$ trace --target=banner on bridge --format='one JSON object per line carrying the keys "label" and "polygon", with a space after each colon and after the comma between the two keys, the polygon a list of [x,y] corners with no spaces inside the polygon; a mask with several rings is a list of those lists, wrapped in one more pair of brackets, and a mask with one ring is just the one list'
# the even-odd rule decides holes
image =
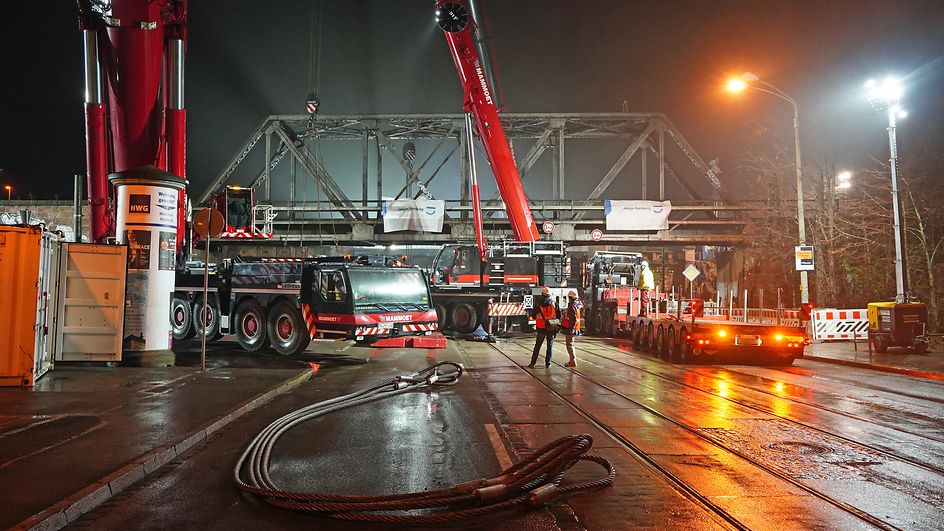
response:
{"label": "banner on bridge", "polygon": [[419,199],[384,200],[382,208],[382,213],[385,233],[403,231],[442,232],[444,218],[445,202],[441,200]]}
{"label": "banner on bridge", "polygon": [[664,230],[668,229],[668,218],[672,208],[670,201],[624,200],[605,200],[606,230],[637,231],[643,231]]}

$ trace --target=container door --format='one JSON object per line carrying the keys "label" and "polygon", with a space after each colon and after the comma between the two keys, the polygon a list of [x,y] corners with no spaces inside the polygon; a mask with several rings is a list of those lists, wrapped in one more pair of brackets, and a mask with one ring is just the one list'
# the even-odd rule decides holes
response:
{"label": "container door", "polygon": [[59,361],[121,361],[128,247],[124,246],[76,243],[65,243],[60,254],[58,306],[55,359]]}
{"label": "container door", "polygon": [[59,238],[52,233],[44,233],[40,239],[38,282],[37,280],[36,328],[34,350],[34,378],[38,379],[52,367],[53,351],[55,333],[53,325],[56,310],[55,291],[59,267],[58,252],[60,245]]}

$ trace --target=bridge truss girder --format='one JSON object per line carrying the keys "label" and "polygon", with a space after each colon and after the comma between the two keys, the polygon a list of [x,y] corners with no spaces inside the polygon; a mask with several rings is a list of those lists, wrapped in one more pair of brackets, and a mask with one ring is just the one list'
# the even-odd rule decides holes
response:
{"label": "bridge truss girder", "polygon": [[[276,205],[275,240],[305,243],[317,233],[332,241],[448,241],[467,238],[470,206],[464,144],[470,141],[462,124],[463,114],[391,114],[387,115],[273,115],[263,120],[197,201],[206,206],[238,170],[243,174],[246,156],[263,140],[266,163],[251,173],[259,202]],[[658,113],[503,113],[502,123],[509,140],[528,139],[535,142],[519,159],[519,171],[524,181],[535,163],[549,150],[552,156],[550,197],[530,197],[536,221],[553,220],[563,229],[554,238],[589,242],[589,233],[595,228],[605,228],[602,200],[608,188],[634,159],[638,162],[641,175],[640,199],[672,199],[673,211],[669,230],[656,233],[607,233],[607,240],[632,243],[657,241],[731,245],[741,241],[744,230],[755,225],[717,175],[665,115]],[[460,155],[459,197],[444,198],[449,206],[444,234],[382,233],[380,201],[368,199],[370,173],[368,157],[372,143],[376,157],[377,198],[381,197],[384,184],[381,158],[385,152],[396,160],[407,176],[396,197],[401,197],[416,183],[424,190],[456,152]],[[575,157],[568,140],[619,139],[628,145],[585,199],[564,199],[567,184],[564,156]],[[363,143],[361,199],[349,199],[308,148],[309,139],[357,141]],[[306,209],[299,209],[293,195],[285,204],[274,201],[271,192],[273,171],[285,157],[305,170],[316,182],[329,200],[323,203],[305,202]],[[394,150],[392,140],[440,139],[435,149],[416,169]],[[509,237],[500,199],[495,197],[484,202],[490,239]],[[454,142],[452,151],[432,170],[425,169],[436,151]],[[685,198],[667,198],[665,185],[667,176],[680,186]],[[650,158],[655,161],[658,174],[658,193],[648,191]],[[679,167],[672,163],[666,149],[665,136],[676,153],[674,159],[683,161]],[[709,200],[697,191],[707,183],[713,197]]]}

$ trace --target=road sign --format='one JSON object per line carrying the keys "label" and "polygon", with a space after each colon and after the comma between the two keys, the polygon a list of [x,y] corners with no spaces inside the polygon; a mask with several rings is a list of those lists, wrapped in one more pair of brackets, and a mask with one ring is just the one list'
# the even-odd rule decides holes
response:
{"label": "road sign", "polygon": [[218,210],[211,208],[199,210],[194,217],[194,221],[193,226],[195,231],[202,237],[218,237],[223,231],[225,227],[225,221],[222,215]]}
{"label": "road sign", "polygon": [[795,246],[795,267],[797,271],[811,271],[815,269],[814,264],[814,247],[805,245]]}
{"label": "road sign", "polygon": [[591,233],[591,239],[594,241],[599,241],[603,239],[603,232],[599,229],[594,229]]}
{"label": "road sign", "polygon": [[554,231],[554,223],[551,221],[545,221],[542,226],[542,228],[545,234],[552,234]]}
{"label": "road sign", "polygon": [[691,282],[701,274],[700,270],[693,264],[689,264],[682,272],[683,276]]}

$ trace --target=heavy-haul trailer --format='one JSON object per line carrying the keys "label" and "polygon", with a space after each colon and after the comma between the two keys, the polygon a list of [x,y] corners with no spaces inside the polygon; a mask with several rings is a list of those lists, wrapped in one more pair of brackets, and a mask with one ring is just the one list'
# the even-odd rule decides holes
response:
{"label": "heavy-haul trailer", "polygon": [[[353,260],[329,258],[300,259],[239,258],[225,261],[216,271],[212,270],[207,309],[203,309],[202,264],[179,274],[171,315],[175,338],[180,339],[203,333],[210,341],[226,334],[235,334],[241,346],[247,351],[256,352],[269,346],[284,355],[302,352],[313,338],[349,339],[378,346],[410,346],[439,349],[445,345],[441,336],[427,337],[438,330],[438,319],[432,306],[426,275],[420,268],[391,266],[362,257]],[[178,317],[189,313],[189,320]]]}
{"label": "heavy-haul trailer", "polygon": [[[702,300],[684,300],[677,302],[683,307],[675,313],[657,313],[647,317],[630,315],[622,332],[629,336],[635,349],[649,352],[664,360],[683,363],[704,362],[727,362],[790,365],[797,358],[802,356],[808,338],[802,322],[795,325],[790,319],[774,317],[756,322],[746,322],[727,319],[723,316],[702,316],[704,305]],[[783,314],[791,314],[796,312],[786,310]]]}

